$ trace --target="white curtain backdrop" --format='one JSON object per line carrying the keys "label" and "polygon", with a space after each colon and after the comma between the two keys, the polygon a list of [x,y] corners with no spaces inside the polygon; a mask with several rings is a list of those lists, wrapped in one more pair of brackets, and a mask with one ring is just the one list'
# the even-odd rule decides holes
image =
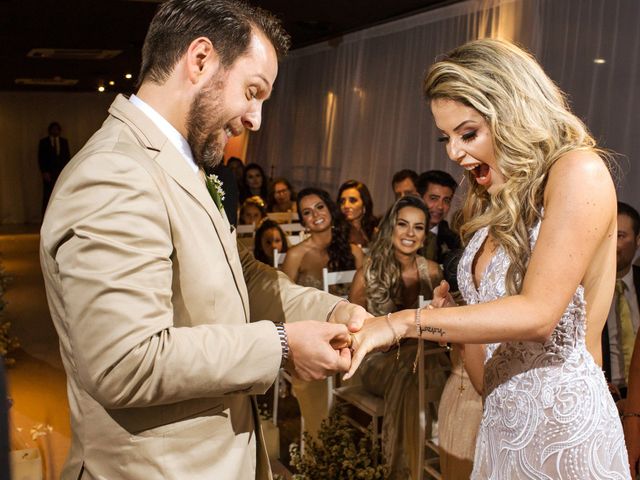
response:
{"label": "white curtain backdrop", "polygon": [[[572,106],[604,147],[618,152],[622,173],[618,181],[619,198],[640,208],[640,135],[635,132],[640,123],[640,0],[470,0],[351,34],[335,40],[294,51],[283,61],[272,98],[265,105],[262,130],[250,136],[246,160],[259,162],[269,174],[288,176],[297,188],[313,185],[323,187],[335,194],[341,181],[356,177],[370,186],[379,214],[392,202],[391,175],[400,168],[411,168],[419,172],[434,168],[446,170],[461,179],[461,171],[447,159],[442,146],[435,141],[437,135],[421,87],[426,68],[441,54],[470,39],[491,36],[517,41],[535,53],[549,74],[569,96]],[[52,120],[60,122],[74,154],[101,124],[114,95],[92,93],[78,94],[0,92],[0,223],[32,223],[40,221],[41,185],[37,164],[37,143]],[[594,64],[594,58],[605,58],[605,64]]]}
{"label": "white curtain backdrop", "polygon": [[100,126],[106,117],[108,107],[114,98],[113,94],[85,93],[81,94],[65,93],[38,93],[0,92],[0,224],[38,223],[41,219],[42,183],[38,166],[37,156],[39,140],[47,135],[47,127],[53,121],[58,121],[63,128],[62,136],[68,139],[72,156],[76,153],[88,139]]}
{"label": "white curtain backdrop", "polygon": [[[619,160],[624,172],[619,181],[620,198],[640,208],[640,171],[635,160],[640,157],[640,135],[634,133],[640,122],[640,92],[636,93],[640,71],[640,0],[473,0],[431,11],[348,35],[340,39],[291,52],[282,64],[272,97],[265,105],[262,130],[250,136],[247,159],[262,164],[266,171],[289,177],[297,188],[312,185],[323,187],[335,194],[340,183],[349,178],[361,180],[369,186],[375,199],[377,213],[382,213],[393,199],[390,183],[393,172],[410,167],[418,172],[436,168],[449,171],[456,178],[462,178],[460,170],[446,158],[443,147],[435,141],[437,134],[421,88],[426,69],[440,55],[468,40],[488,36],[508,39],[522,44],[536,55],[548,73],[568,95],[575,112],[583,119],[603,146],[624,155]],[[603,57],[607,63],[595,64],[593,59]]]}

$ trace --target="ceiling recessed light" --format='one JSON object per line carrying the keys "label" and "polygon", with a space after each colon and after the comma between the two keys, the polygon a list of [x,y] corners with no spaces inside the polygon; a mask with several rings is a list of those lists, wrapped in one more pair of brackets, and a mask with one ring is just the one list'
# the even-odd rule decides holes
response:
{"label": "ceiling recessed light", "polygon": [[105,91],[105,87],[103,86],[99,86],[98,89],[98,91],[102,93],[103,92]]}
{"label": "ceiling recessed light", "polygon": [[125,77],[126,79],[130,79],[132,78],[132,74],[128,73],[126,75],[125,73]]}
{"label": "ceiling recessed light", "polygon": [[109,81],[108,83],[110,86],[114,86],[115,84],[116,83],[112,80],[113,81]]}
{"label": "ceiling recessed light", "polygon": [[606,63],[605,59],[601,58],[596,58],[592,61],[596,64],[602,64]]}

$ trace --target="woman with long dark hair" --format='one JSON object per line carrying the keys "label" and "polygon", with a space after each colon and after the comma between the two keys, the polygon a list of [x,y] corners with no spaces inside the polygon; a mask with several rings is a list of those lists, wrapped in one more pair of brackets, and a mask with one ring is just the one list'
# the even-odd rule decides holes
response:
{"label": "woman with long dark hair", "polygon": [[267,204],[268,194],[268,181],[261,166],[256,163],[250,163],[244,167],[241,195],[241,202],[243,202],[246,198],[254,196],[259,196],[263,201],[265,205]]}
{"label": "woman with long dark hair", "polygon": [[339,187],[337,201],[341,215],[349,225],[349,242],[365,248],[373,238],[378,223],[378,219],[373,213],[373,201],[370,192],[365,184],[356,180],[348,180]]}
{"label": "woman with long dark hair", "polygon": [[[326,267],[331,271],[353,270],[361,267],[363,260],[363,253],[359,247],[348,242],[348,227],[339,216],[337,207],[326,191],[315,188],[305,188],[297,195],[297,204],[301,222],[309,233],[309,237],[299,244],[289,249],[282,269],[292,280],[300,285],[322,289],[323,285],[322,269]],[[306,431],[313,436],[317,435],[321,422],[329,415],[329,394],[327,380],[307,382],[294,380],[293,389],[299,404]],[[347,293],[349,288],[332,288],[332,293],[339,295]]]}
{"label": "woman with long dark hair", "polygon": [[358,246],[348,243],[348,226],[340,216],[337,207],[326,191],[315,188],[305,188],[297,195],[297,206],[301,221],[310,237],[291,248],[283,266],[283,271],[295,282],[302,285],[322,288],[322,269],[326,267],[331,271],[351,270],[361,268],[363,257],[362,251]]}

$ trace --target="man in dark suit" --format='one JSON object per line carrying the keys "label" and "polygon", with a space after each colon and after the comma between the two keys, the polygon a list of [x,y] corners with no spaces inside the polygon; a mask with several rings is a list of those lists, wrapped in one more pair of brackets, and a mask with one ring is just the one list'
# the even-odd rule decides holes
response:
{"label": "man in dark suit", "polygon": [[429,211],[429,234],[425,242],[424,256],[439,263],[443,263],[448,253],[460,249],[462,245],[459,237],[450,227],[446,219],[458,184],[449,173],[438,170],[431,170],[421,174],[418,178],[417,186],[418,192],[424,201]]}
{"label": "man in dark suit", "polygon": [[38,156],[38,161],[43,181],[43,193],[42,210],[43,216],[57,178],[64,167],[70,161],[70,152],[67,139],[60,136],[62,130],[59,122],[52,122],[48,128],[48,136],[41,139],[39,143]]}
{"label": "man in dark suit", "polygon": [[631,264],[640,245],[640,216],[634,208],[624,202],[618,202],[618,217],[616,269],[616,288],[609,314],[602,336],[603,370],[615,399],[625,398],[626,394],[630,362],[636,335],[640,324],[640,318],[638,306],[640,302],[640,267]]}

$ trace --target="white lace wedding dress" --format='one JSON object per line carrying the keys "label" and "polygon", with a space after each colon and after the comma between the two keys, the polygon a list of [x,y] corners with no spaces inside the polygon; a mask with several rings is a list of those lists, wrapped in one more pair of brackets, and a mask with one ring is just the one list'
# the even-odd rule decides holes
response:
{"label": "white lace wedding dress", "polygon": [[[525,479],[563,480],[568,479],[629,480],[628,460],[621,423],[601,370],[585,348],[586,306],[583,287],[579,286],[549,340],[543,344],[531,342],[510,342],[486,345],[484,388],[484,411],[477,442],[472,479],[512,480]],[[477,290],[473,281],[472,262],[489,231],[486,227],[476,233],[467,247],[458,268],[458,280],[461,293],[468,304],[487,302],[505,296],[505,275],[510,263],[505,251],[499,247],[487,268]],[[531,232],[532,249],[538,237],[539,224]]]}

